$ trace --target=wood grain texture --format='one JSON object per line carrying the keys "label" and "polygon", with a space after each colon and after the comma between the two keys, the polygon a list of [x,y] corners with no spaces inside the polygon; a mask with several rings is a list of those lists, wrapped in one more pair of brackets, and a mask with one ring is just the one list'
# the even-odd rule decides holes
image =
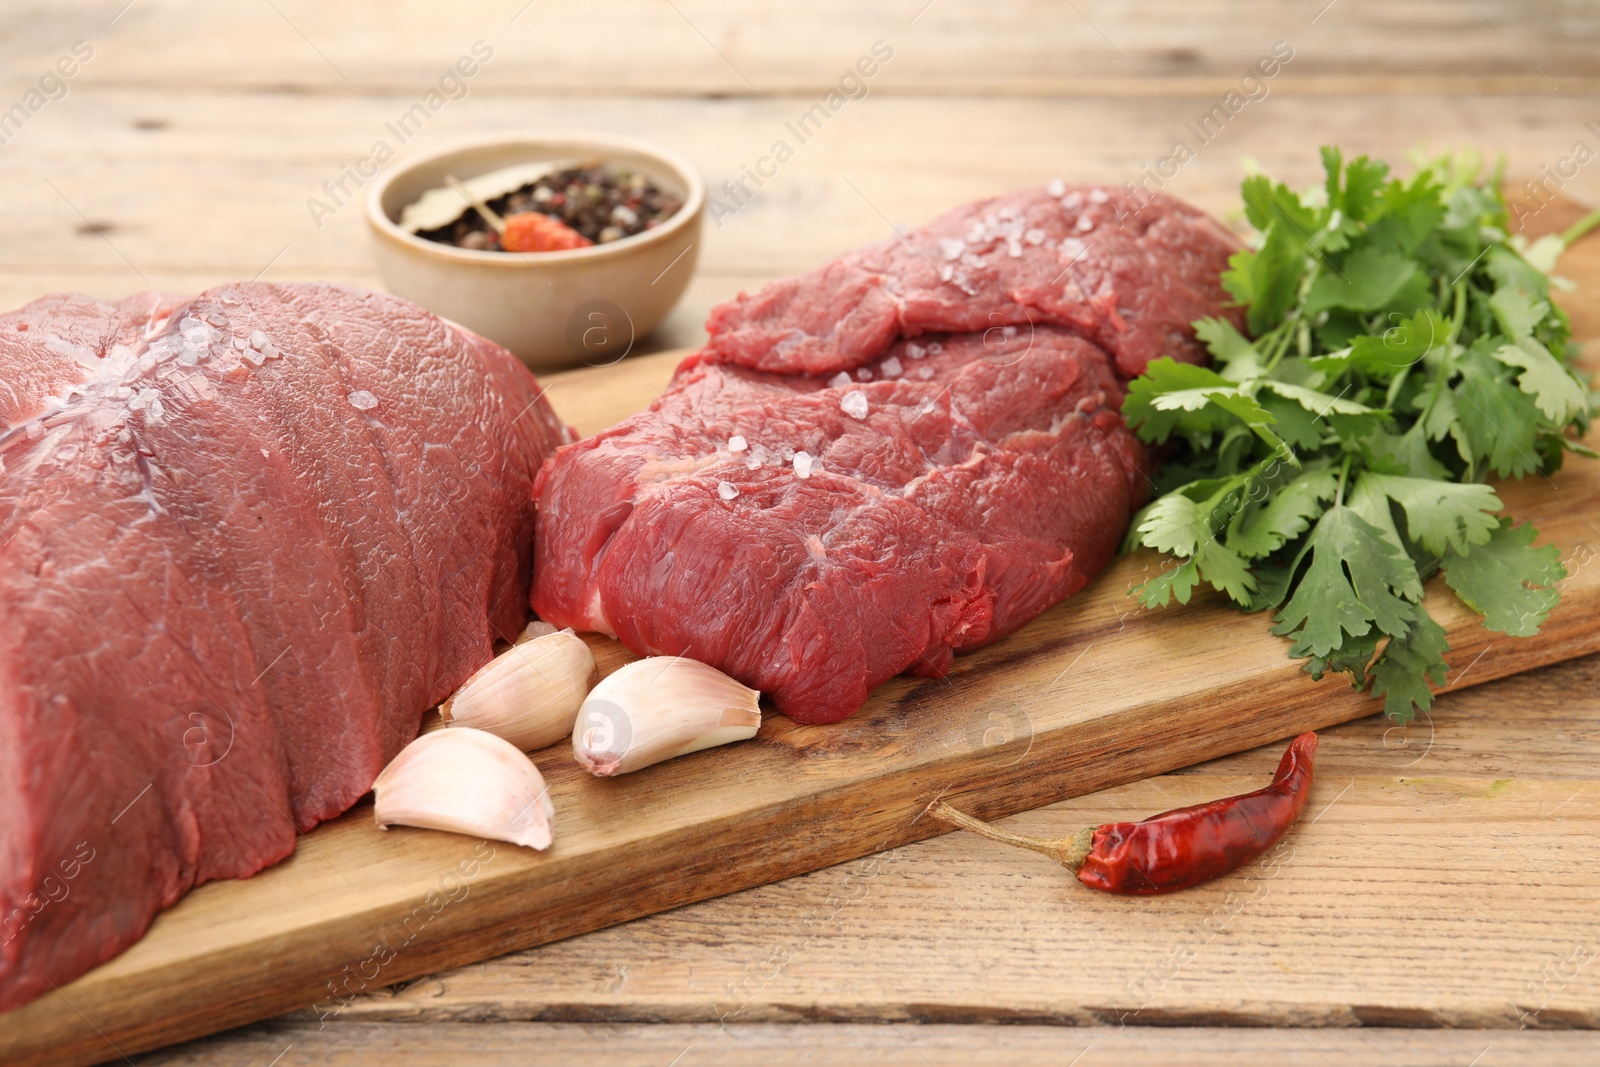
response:
{"label": "wood grain texture", "polygon": [[[1373,716],[1322,732],[1319,796],[1287,843],[1293,853],[1276,876],[1261,868],[1160,900],[1153,909],[1118,906],[1079,888],[1043,860],[956,834],[526,952],[515,953],[353,999],[332,1024],[542,1021],[782,1022],[828,1020],[1149,1025],[1224,1023],[1308,1028],[1382,1025],[1535,1028],[1593,1027],[1600,1018],[1600,968],[1583,957],[1600,948],[1600,922],[1592,909],[1600,656],[1441,696],[1431,715],[1403,730]],[[1209,798],[1270,775],[1282,745],[1272,745],[1014,817],[1010,828],[1059,835],[1102,816],[1138,817],[1177,802]]]}
{"label": "wood grain texture", "polygon": [[[966,199],[1057,174],[1108,182],[1139,178],[1275,39],[1292,41],[1296,59],[1167,186],[1212,211],[1232,211],[1243,159],[1297,182],[1314,178],[1315,144],[1333,142],[1396,160],[1415,147],[1504,150],[1518,179],[1557,164],[1580,138],[1594,146],[1597,8],[1574,0],[1303,4],[1005,0],[772,5],[726,0],[557,5],[510,0],[373,4],[202,4],[189,0],[20,0],[0,14],[0,107],[10,106],[77,39],[96,48],[65,99],[52,102],[0,146],[0,306],[67,289],[117,297],[145,287],[189,291],[252,275],[377,285],[356,206],[314,227],[305,200],[361,156],[475,38],[495,46],[495,59],[401,151],[426,151],[456,137],[553,125],[618,130],[673,145],[719,186],[768,149],[784,121],[815,102],[873,39],[892,42],[895,60],[731,220],[707,230],[699,277],[641,353],[697,345],[707,309],[731,295],[888,233],[885,217],[913,224]],[[324,1025],[312,1012],[155,1055],[150,1062],[209,1063],[561,1063],[590,1058],[658,1067],[693,1043],[693,1062],[1067,1063],[1086,1045],[1130,1063],[1594,1063],[1593,1035],[1305,1029],[1376,1020],[1417,1027],[1508,1018],[1492,996],[1546,1006],[1528,1026],[1592,1025],[1600,1010],[1595,964],[1558,985],[1549,977],[1579,946],[1600,947],[1592,928],[1594,869],[1545,880],[1540,866],[1582,846],[1551,834],[1536,803],[1503,810],[1442,787],[1404,792],[1413,809],[1379,803],[1400,778],[1451,779],[1460,791],[1583,789],[1549,817],[1593,839],[1593,808],[1577,808],[1600,783],[1595,658],[1444,695],[1429,722],[1398,732],[1368,717],[1323,734],[1323,786],[1358,778],[1362,803],[1295,832],[1315,849],[1331,829],[1377,852],[1342,855],[1315,883],[1273,880],[1273,909],[1250,906],[1132,1021],[1173,1021],[1232,996],[1227,1019],[1279,1027],[1277,975],[1304,970],[1326,981],[1287,980],[1293,1031],[884,1025],[882,1017],[991,1020],[1026,1002],[1056,1021],[1084,1019],[1156,972],[1240,883],[1232,879],[1185,896],[1193,907],[1156,916],[1087,923],[1056,872],[1036,860],[949,837],[898,848],[891,863],[865,859],[389,989],[390,967]],[[1081,804],[1120,815],[1154,811],[1175,797],[1203,798],[1271,771],[1274,744],[1017,818],[1021,826],[1076,827]],[[175,926],[179,939],[218,941],[236,976],[209,990],[193,975],[175,991],[229,1002],[190,1031],[249,1016],[243,966],[280,981],[271,961],[293,942],[264,934],[244,950],[225,941],[226,915]],[[543,1024],[520,1019],[711,1018],[704,1001],[750,985],[785,944],[801,951],[753,992],[739,1019],[859,1019],[878,1025]],[[308,843],[296,861],[337,913],[347,886]],[[604,382],[639,403],[669,362]],[[1600,169],[1591,164],[1563,182],[1569,195],[1600,203]],[[1572,304],[1583,337],[1600,337],[1600,307]],[[606,418],[561,384],[572,416],[592,427]],[[337,863],[362,888],[397,868]],[[1494,835],[1459,819],[1461,804],[1480,806]],[[1345,882],[1377,856],[1402,865]],[[1003,906],[987,940],[966,930]],[[776,840],[819,824],[809,810]],[[1506,650],[1490,644],[1466,679]],[[1576,251],[1600,276],[1600,248]],[[1080,977],[1074,960],[1113,961]]]}
{"label": "wood grain texture", "polygon": [[1589,1034],[1378,1029],[1334,1031],[1087,1027],[1069,1030],[1045,1026],[833,1025],[769,1025],[720,1028],[709,1025],[601,1025],[498,1023],[491,1028],[481,1023],[424,1025],[350,1024],[320,1030],[311,1025],[265,1024],[136,1060],[140,1067],[342,1067],[379,1061],[395,1067],[450,1067],[466,1061],[486,1067],[540,1067],[599,1061],[611,1067],[663,1067],[668,1064],[828,1067],[869,1063],[893,1067],[1061,1067],[1077,1062],[1087,1067],[1112,1061],[1127,1067],[1235,1067],[1242,1063],[1272,1064],[1276,1067],[1464,1067],[1496,1067],[1532,1063],[1548,1067],[1591,1067],[1597,1053],[1597,1038]]}
{"label": "wood grain texture", "polygon": [[[48,105],[0,151],[0,179],[9,195],[0,205],[0,304],[10,307],[63,288],[117,298],[142,289],[189,290],[261,275],[270,280],[324,279],[378,287],[359,201],[351,200],[317,225],[306,204],[366,153],[411,99],[398,93],[311,103],[285,92],[222,97],[190,91],[98,88],[90,67],[65,100]],[[711,306],[780,275],[810,269],[846,249],[889,236],[888,220],[913,226],[966,201],[1058,175],[1116,184],[1137,179],[1172,151],[1174,139],[1214,101],[1203,96],[1166,94],[1147,100],[1075,98],[1006,100],[873,96],[842,111],[735,214],[706,225],[697,276],[686,298],[640,351],[696,345]],[[1504,151],[1515,185],[1570,156],[1575,140],[1600,141],[1584,124],[1600,121],[1592,96],[1464,94],[1391,97],[1376,94],[1312,101],[1276,94],[1247,108],[1166,183],[1166,189],[1224,217],[1236,216],[1242,162],[1247,159],[1296,184],[1316,179],[1316,144],[1333,143],[1400,162],[1411,149],[1475,145],[1488,154]],[[715,191],[769,151],[789,120],[811,103],[803,97],[744,99],[570,98],[485,95],[447,105],[400,153],[427,151],[464,136],[528,129],[531,116],[559,115],[563,124],[631,134],[673,146],[701,169]],[[1600,164],[1589,164],[1561,183],[1569,197],[1600,203]],[[924,130],[963,148],[958,157],[931,160]]]}
{"label": "wood grain texture", "polygon": [[141,0],[114,21],[120,4],[74,0],[14,5],[16,27],[0,50],[8,72],[44,68],[73,39],[87,39],[97,48],[88,72],[100,83],[119,88],[174,87],[186,92],[283,91],[340,96],[425,88],[477,39],[496,49],[478,82],[480,91],[507,93],[706,95],[821,94],[877,39],[893,45],[895,56],[873,83],[878,94],[1033,95],[1071,93],[1154,96],[1171,91],[1226,92],[1276,40],[1291,42],[1303,91],[1400,91],[1485,85],[1542,93],[1591,91],[1599,72],[1587,44],[1600,29],[1593,6],[1571,0],[1475,0],[1473,4],[1428,0],[1382,6],[1238,0],[1224,8],[1175,0],[1149,2],[1014,0],[977,5],[940,0],[838,0],[753,6],[740,0],[613,0],[605,4],[527,4],[525,0],[459,0],[445,6],[418,0],[372,6],[277,0],[270,4],[205,5],[186,0]]}
{"label": "wood grain texture", "polygon": [[[676,760],[615,780],[597,780],[578,770],[566,745],[535,754],[557,810],[556,844],[543,854],[426,831],[376,831],[366,804],[308,834],[293,858],[249,880],[204,885],[159,918],[145,938],[117,959],[7,1017],[0,1057],[24,1063],[46,1057],[87,1063],[114,1048],[139,1051],[316,1001],[320,1018],[336,1017],[360,994],[452,965],[559,939],[945,833],[923,810],[941,796],[985,818],[998,818],[1372,713],[1371,701],[1332,679],[1313,685],[1266,628],[1209,598],[1180,611],[1143,613],[1125,594],[1157,561],[1144,551],[1120,559],[1091,586],[1003,642],[959,659],[945,680],[894,678],[847,723],[813,727],[770,716],[755,741]],[[1563,583],[1563,602],[1538,637],[1512,641],[1490,634],[1436,580],[1426,606],[1451,634],[1452,686],[1474,685],[1594,651],[1600,607],[1600,567],[1578,565]],[[1558,474],[1501,487],[1508,511],[1531,519],[1570,556],[1600,533],[1600,464],[1572,464]],[[556,405],[585,431],[609,424],[650,399],[675,357],[665,354],[551,377]],[[1410,789],[1382,779],[1342,800],[1335,823],[1369,803],[1368,822],[1415,816],[1430,790],[1469,797],[1489,786],[1469,779]],[[1555,833],[1535,867],[1573,887],[1570,905],[1592,913],[1600,888],[1580,874],[1600,853],[1573,855],[1569,835]],[[1172,1021],[1270,1021],[1256,1008],[1195,989]],[[1520,783],[1515,798],[1539,811],[1588,802],[1554,795],[1571,783]],[[1326,878],[1370,859],[1357,849],[1295,868],[1290,877]],[[1508,1003],[1498,998],[1456,1003],[1453,1018],[1505,1025]],[[1128,900],[1086,900],[1080,909],[1126,925]],[[1583,286],[1600,286],[1586,248],[1561,266]],[[1468,833],[1491,814],[1470,804],[1456,810],[1450,832]],[[614,642],[591,635],[603,671],[629,658]],[[1090,1024],[1126,1006],[1114,996],[1084,1013],[1062,1018]],[[1325,1025],[1341,1018],[1339,1005],[1313,998],[1306,1011]],[[1200,799],[1177,777],[1162,808]],[[1029,1002],[1020,996],[1007,1018],[1028,1019]],[[1077,826],[1111,817],[1114,810],[1080,814]],[[1193,907],[1184,893],[1151,909]],[[1312,805],[1333,801],[1324,776]],[[864,1007],[846,996],[845,1018]]]}

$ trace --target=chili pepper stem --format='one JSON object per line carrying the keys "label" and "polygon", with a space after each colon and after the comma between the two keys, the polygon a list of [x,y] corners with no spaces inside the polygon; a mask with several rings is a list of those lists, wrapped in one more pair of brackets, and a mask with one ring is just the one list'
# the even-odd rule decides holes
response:
{"label": "chili pepper stem", "polygon": [[1085,828],[1070,838],[1053,841],[1034,838],[1002,830],[951,807],[940,800],[931,807],[930,812],[936,817],[979,835],[998,842],[1034,851],[1047,856],[1074,872],[1080,868],[1091,849],[1094,827]]}

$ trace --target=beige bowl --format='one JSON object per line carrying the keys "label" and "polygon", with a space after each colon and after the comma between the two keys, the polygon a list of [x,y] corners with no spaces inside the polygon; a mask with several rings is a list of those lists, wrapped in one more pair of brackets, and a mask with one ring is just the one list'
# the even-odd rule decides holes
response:
{"label": "beige bowl", "polygon": [[[704,213],[705,185],[699,174],[677,154],[628,138],[577,133],[554,133],[466,142],[400,163],[373,185],[366,206],[379,273],[390,290],[505,346],[536,370],[615,362],[663,319],[683,294],[695,268]],[[637,169],[685,202],[677,214],[652,230],[603,245],[565,251],[522,255],[462,249],[416,237],[396,225],[404,208],[451,175],[464,180],[514,164],[569,158],[601,160]]]}

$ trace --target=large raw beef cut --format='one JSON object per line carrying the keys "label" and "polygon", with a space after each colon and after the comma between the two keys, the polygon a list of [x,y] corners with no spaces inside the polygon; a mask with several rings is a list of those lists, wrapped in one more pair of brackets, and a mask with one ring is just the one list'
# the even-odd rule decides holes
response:
{"label": "large raw beef cut", "polygon": [[1111,559],[1131,514],[1147,497],[1147,455],[1119,416],[1127,379],[1161,354],[1195,362],[1204,356],[1188,324],[1204,315],[1229,314],[1219,276],[1236,244],[1214,221],[1174,200],[1085,187],[1030,189],[965,207],[912,232],[713,310],[708,345],[680,367],[669,390],[643,414],[558,452],[541,472],[533,604],[542,619],[613,634],[640,654],[681,654],[710,663],[770,695],[783,713],[807,723],[836,721],[856,711],[873,686],[905,670],[942,675],[955,653],[999,639],[1082,586]]}
{"label": "large raw beef cut", "polygon": [[1050,188],[1028,188],[956,209],[913,233],[854,251],[808,274],[772,283],[754,296],[743,295],[711,312],[707,350],[717,359],[763,369],[816,374],[851,368],[879,356],[895,338],[937,331],[983,331],[1007,325],[1057,324],[1081,335],[1111,354],[1124,377],[1141,374],[1147,362],[1162,355],[1195,362],[1204,356],[1189,325],[1196,319],[1217,313],[1225,298],[1218,279],[1237,241],[1210,217],[1170,197],[1120,189],[1056,185]]}
{"label": "large raw beef cut", "polygon": [[0,318],[0,903],[0,1009],[14,1008],[120,951],[141,935],[156,913],[199,882],[250,875],[290,854],[298,833],[347,809],[418,729],[423,711],[457,687],[525,619],[533,522],[530,487],[545,455],[572,437],[546,405],[531,375],[506,351],[399,299],[332,285],[238,284],[187,298],[148,295],[113,304],[72,296],[47,298]]}

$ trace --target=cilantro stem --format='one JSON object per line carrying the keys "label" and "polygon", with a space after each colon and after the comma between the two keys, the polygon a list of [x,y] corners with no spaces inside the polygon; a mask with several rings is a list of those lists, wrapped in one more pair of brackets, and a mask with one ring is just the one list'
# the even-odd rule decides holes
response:
{"label": "cilantro stem", "polygon": [[1312,258],[1302,279],[1295,306],[1274,330],[1273,350],[1266,362],[1261,376],[1269,376],[1287,351],[1291,342],[1297,339],[1297,327],[1302,319],[1312,286],[1320,273],[1321,262],[1320,258]]}
{"label": "cilantro stem", "polygon": [[1565,247],[1569,248],[1592,230],[1600,225],[1600,209],[1596,209],[1583,217],[1562,233],[1560,237]]}
{"label": "cilantro stem", "polygon": [[1335,502],[1335,507],[1342,506],[1343,498],[1347,479],[1353,456],[1348,453],[1344,458],[1341,468],[1340,475]]}
{"label": "cilantro stem", "polygon": [[1467,295],[1465,282],[1458,282],[1454,285],[1455,297],[1450,330],[1442,345],[1444,354],[1441,366],[1435,376],[1429,398],[1417,421],[1425,426],[1446,382],[1454,376],[1454,360],[1452,351],[1465,321]]}

